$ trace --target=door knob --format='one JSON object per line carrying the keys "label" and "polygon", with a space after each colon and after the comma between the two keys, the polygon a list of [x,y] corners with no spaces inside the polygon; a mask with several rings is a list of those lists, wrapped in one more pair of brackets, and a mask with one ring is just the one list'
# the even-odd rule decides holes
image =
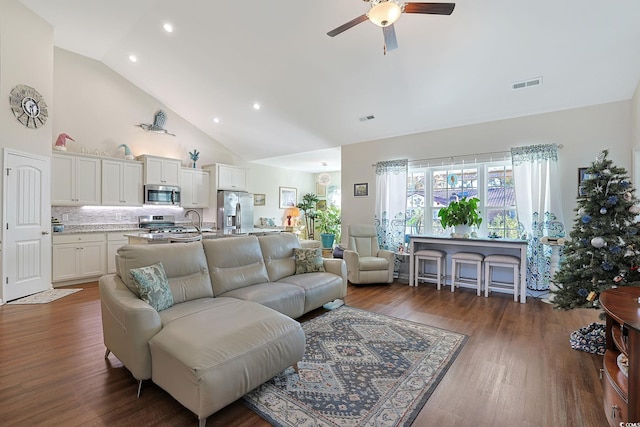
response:
{"label": "door knob", "polygon": [[41,234],[44,235],[48,235],[49,233],[49,231],[42,231]]}

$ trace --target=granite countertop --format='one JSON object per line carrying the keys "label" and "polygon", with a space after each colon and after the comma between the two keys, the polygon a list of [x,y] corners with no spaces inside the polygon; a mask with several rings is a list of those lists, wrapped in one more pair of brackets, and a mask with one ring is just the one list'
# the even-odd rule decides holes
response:
{"label": "granite countertop", "polygon": [[[202,234],[202,239],[210,239],[226,237],[233,237],[251,235],[273,233],[281,232],[283,230],[253,228],[251,229],[241,230],[240,232],[230,231],[213,230],[205,228]],[[187,228],[184,232],[178,233],[156,233],[134,232],[126,234],[126,236],[151,240],[158,241],[167,240],[171,237],[189,237],[184,235],[197,236],[197,231],[192,228]]]}

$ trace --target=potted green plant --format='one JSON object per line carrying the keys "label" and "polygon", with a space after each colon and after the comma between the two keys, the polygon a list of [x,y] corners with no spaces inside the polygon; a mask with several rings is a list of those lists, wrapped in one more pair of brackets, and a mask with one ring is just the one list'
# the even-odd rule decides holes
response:
{"label": "potted green plant", "polygon": [[469,199],[463,197],[462,199],[452,202],[447,206],[440,209],[438,213],[443,228],[454,226],[456,234],[467,236],[470,234],[471,226],[480,226],[482,220],[477,205],[480,200],[474,197]]}
{"label": "potted green plant", "polygon": [[307,231],[307,235],[309,239],[314,239],[314,222],[316,215],[315,211],[316,207],[316,203],[320,200],[315,194],[311,193],[307,193],[302,197],[302,201],[295,206],[302,211],[305,219],[305,223]]}
{"label": "potted green plant", "polygon": [[316,224],[319,231],[323,248],[331,249],[335,240],[339,241],[341,228],[341,209],[333,205],[324,210],[320,210],[316,212]]}

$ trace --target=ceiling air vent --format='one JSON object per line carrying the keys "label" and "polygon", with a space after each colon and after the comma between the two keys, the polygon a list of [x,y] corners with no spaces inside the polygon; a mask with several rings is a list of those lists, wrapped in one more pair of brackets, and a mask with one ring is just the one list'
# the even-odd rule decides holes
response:
{"label": "ceiling air vent", "polygon": [[512,83],[512,89],[514,90],[526,88],[531,87],[540,86],[542,83],[542,77],[535,77],[537,78],[529,79],[529,80]]}
{"label": "ceiling air vent", "polygon": [[372,120],[376,117],[373,115],[367,115],[369,116],[364,116],[359,118],[359,121],[363,122],[371,120]]}

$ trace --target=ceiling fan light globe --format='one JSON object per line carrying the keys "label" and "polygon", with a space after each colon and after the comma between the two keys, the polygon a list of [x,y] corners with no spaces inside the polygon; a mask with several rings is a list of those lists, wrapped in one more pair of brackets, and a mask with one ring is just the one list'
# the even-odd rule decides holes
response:
{"label": "ceiling fan light globe", "polygon": [[402,12],[401,7],[393,1],[386,1],[377,4],[371,8],[367,16],[371,22],[380,27],[386,27],[396,22],[399,18]]}

